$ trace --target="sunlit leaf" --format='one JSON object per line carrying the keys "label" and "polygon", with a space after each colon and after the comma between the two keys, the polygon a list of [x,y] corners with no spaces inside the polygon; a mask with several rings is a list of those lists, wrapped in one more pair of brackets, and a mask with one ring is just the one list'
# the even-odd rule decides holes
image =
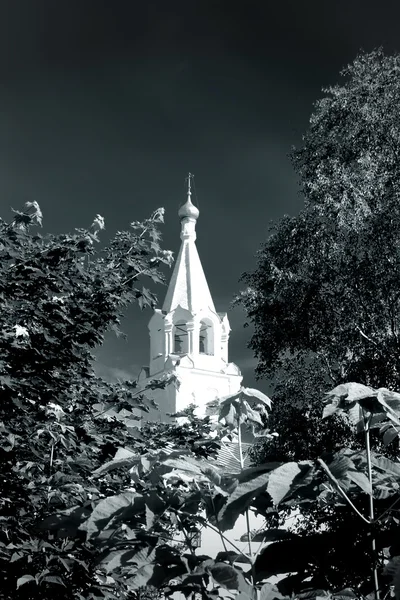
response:
{"label": "sunlit leaf", "polygon": [[30,582],[36,581],[35,577],[31,576],[33,575],[26,574],[28,575],[23,575],[22,577],[18,578],[17,583],[17,589],[21,587],[23,585]]}
{"label": "sunlit leaf", "polygon": [[281,594],[276,586],[276,585],[269,583],[265,583],[262,587],[259,594],[259,600],[284,600],[286,597]]}
{"label": "sunlit leaf", "polygon": [[237,568],[222,562],[216,562],[209,569],[214,580],[220,585],[229,590],[235,590],[246,593],[251,592],[251,585],[245,579],[242,573]]}

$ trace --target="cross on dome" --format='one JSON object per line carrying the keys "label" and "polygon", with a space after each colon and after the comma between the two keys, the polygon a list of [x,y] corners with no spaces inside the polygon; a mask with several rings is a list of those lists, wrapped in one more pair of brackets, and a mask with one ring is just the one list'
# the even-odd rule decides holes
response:
{"label": "cross on dome", "polygon": [[188,185],[187,200],[185,204],[181,206],[178,212],[178,216],[179,216],[181,220],[185,218],[189,218],[196,221],[199,216],[199,211],[197,207],[192,204],[191,197],[191,180],[193,179],[194,175],[189,172],[187,179],[188,181]]}

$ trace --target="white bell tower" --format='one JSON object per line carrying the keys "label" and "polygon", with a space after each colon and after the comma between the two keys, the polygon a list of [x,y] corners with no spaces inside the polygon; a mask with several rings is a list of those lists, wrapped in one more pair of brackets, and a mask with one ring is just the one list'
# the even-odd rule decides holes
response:
{"label": "white bell tower", "polygon": [[228,363],[228,344],[230,329],[227,313],[217,313],[210,292],[196,247],[196,223],[200,213],[191,200],[191,181],[193,176],[189,172],[187,202],[178,210],[181,226],[181,245],[162,309],[156,309],[149,323],[150,343],[150,358],[149,367],[144,367],[139,376],[139,385],[143,385],[148,379],[155,379],[165,374],[176,374],[180,382],[179,390],[175,385],[170,385],[165,389],[151,392],[160,409],[145,416],[149,420],[169,422],[168,413],[179,412],[191,404],[197,405],[197,415],[205,416],[207,403],[215,399],[234,393],[240,389],[242,378],[239,368],[233,363]]}

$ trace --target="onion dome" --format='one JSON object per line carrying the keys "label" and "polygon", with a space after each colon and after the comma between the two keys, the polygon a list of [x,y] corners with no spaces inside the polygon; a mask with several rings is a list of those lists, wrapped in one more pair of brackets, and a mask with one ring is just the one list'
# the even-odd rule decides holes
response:
{"label": "onion dome", "polygon": [[197,220],[197,219],[199,215],[199,211],[196,206],[195,207],[191,201],[190,194],[188,194],[188,198],[185,204],[181,206],[181,207],[178,212],[178,215],[180,219],[182,219],[188,217]]}

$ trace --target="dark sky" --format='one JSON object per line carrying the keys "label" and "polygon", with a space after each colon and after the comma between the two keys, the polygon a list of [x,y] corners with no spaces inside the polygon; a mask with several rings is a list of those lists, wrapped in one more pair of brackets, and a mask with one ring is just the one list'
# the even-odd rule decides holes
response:
{"label": "dark sky", "polygon": [[[184,181],[188,171],[194,172],[199,208],[198,247],[217,310],[226,310],[233,295],[241,288],[237,281],[243,271],[255,268],[254,254],[266,236],[269,221],[301,209],[295,177],[287,156],[292,144],[298,144],[322,87],[338,82],[340,69],[353,60],[361,47],[368,51],[382,44],[387,53],[400,51],[400,1],[334,0],[283,1],[161,0],[48,0],[0,0],[0,215],[10,219],[10,205],[17,209],[28,200],[38,200],[44,214],[44,230],[56,233],[90,225],[96,212],[106,219],[105,237],[127,228],[131,221],[144,218],[159,206],[165,206],[164,247],[177,251],[180,243],[177,210],[184,197]],[[130,338],[127,343],[110,336],[98,355],[103,375],[136,373],[139,365],[148,363],[147,325],[150,311],[129,310],[123,325]],[[229,314],[232,328],[229,357],[243,369],[245,385],[254,385],[254,361],[246,345],[250,330],[241,328],[245,317],[237,310]],[[267,384],[260,381],[257,386],[265,391]],[[159,288],[160,301],[166,290]]]}

